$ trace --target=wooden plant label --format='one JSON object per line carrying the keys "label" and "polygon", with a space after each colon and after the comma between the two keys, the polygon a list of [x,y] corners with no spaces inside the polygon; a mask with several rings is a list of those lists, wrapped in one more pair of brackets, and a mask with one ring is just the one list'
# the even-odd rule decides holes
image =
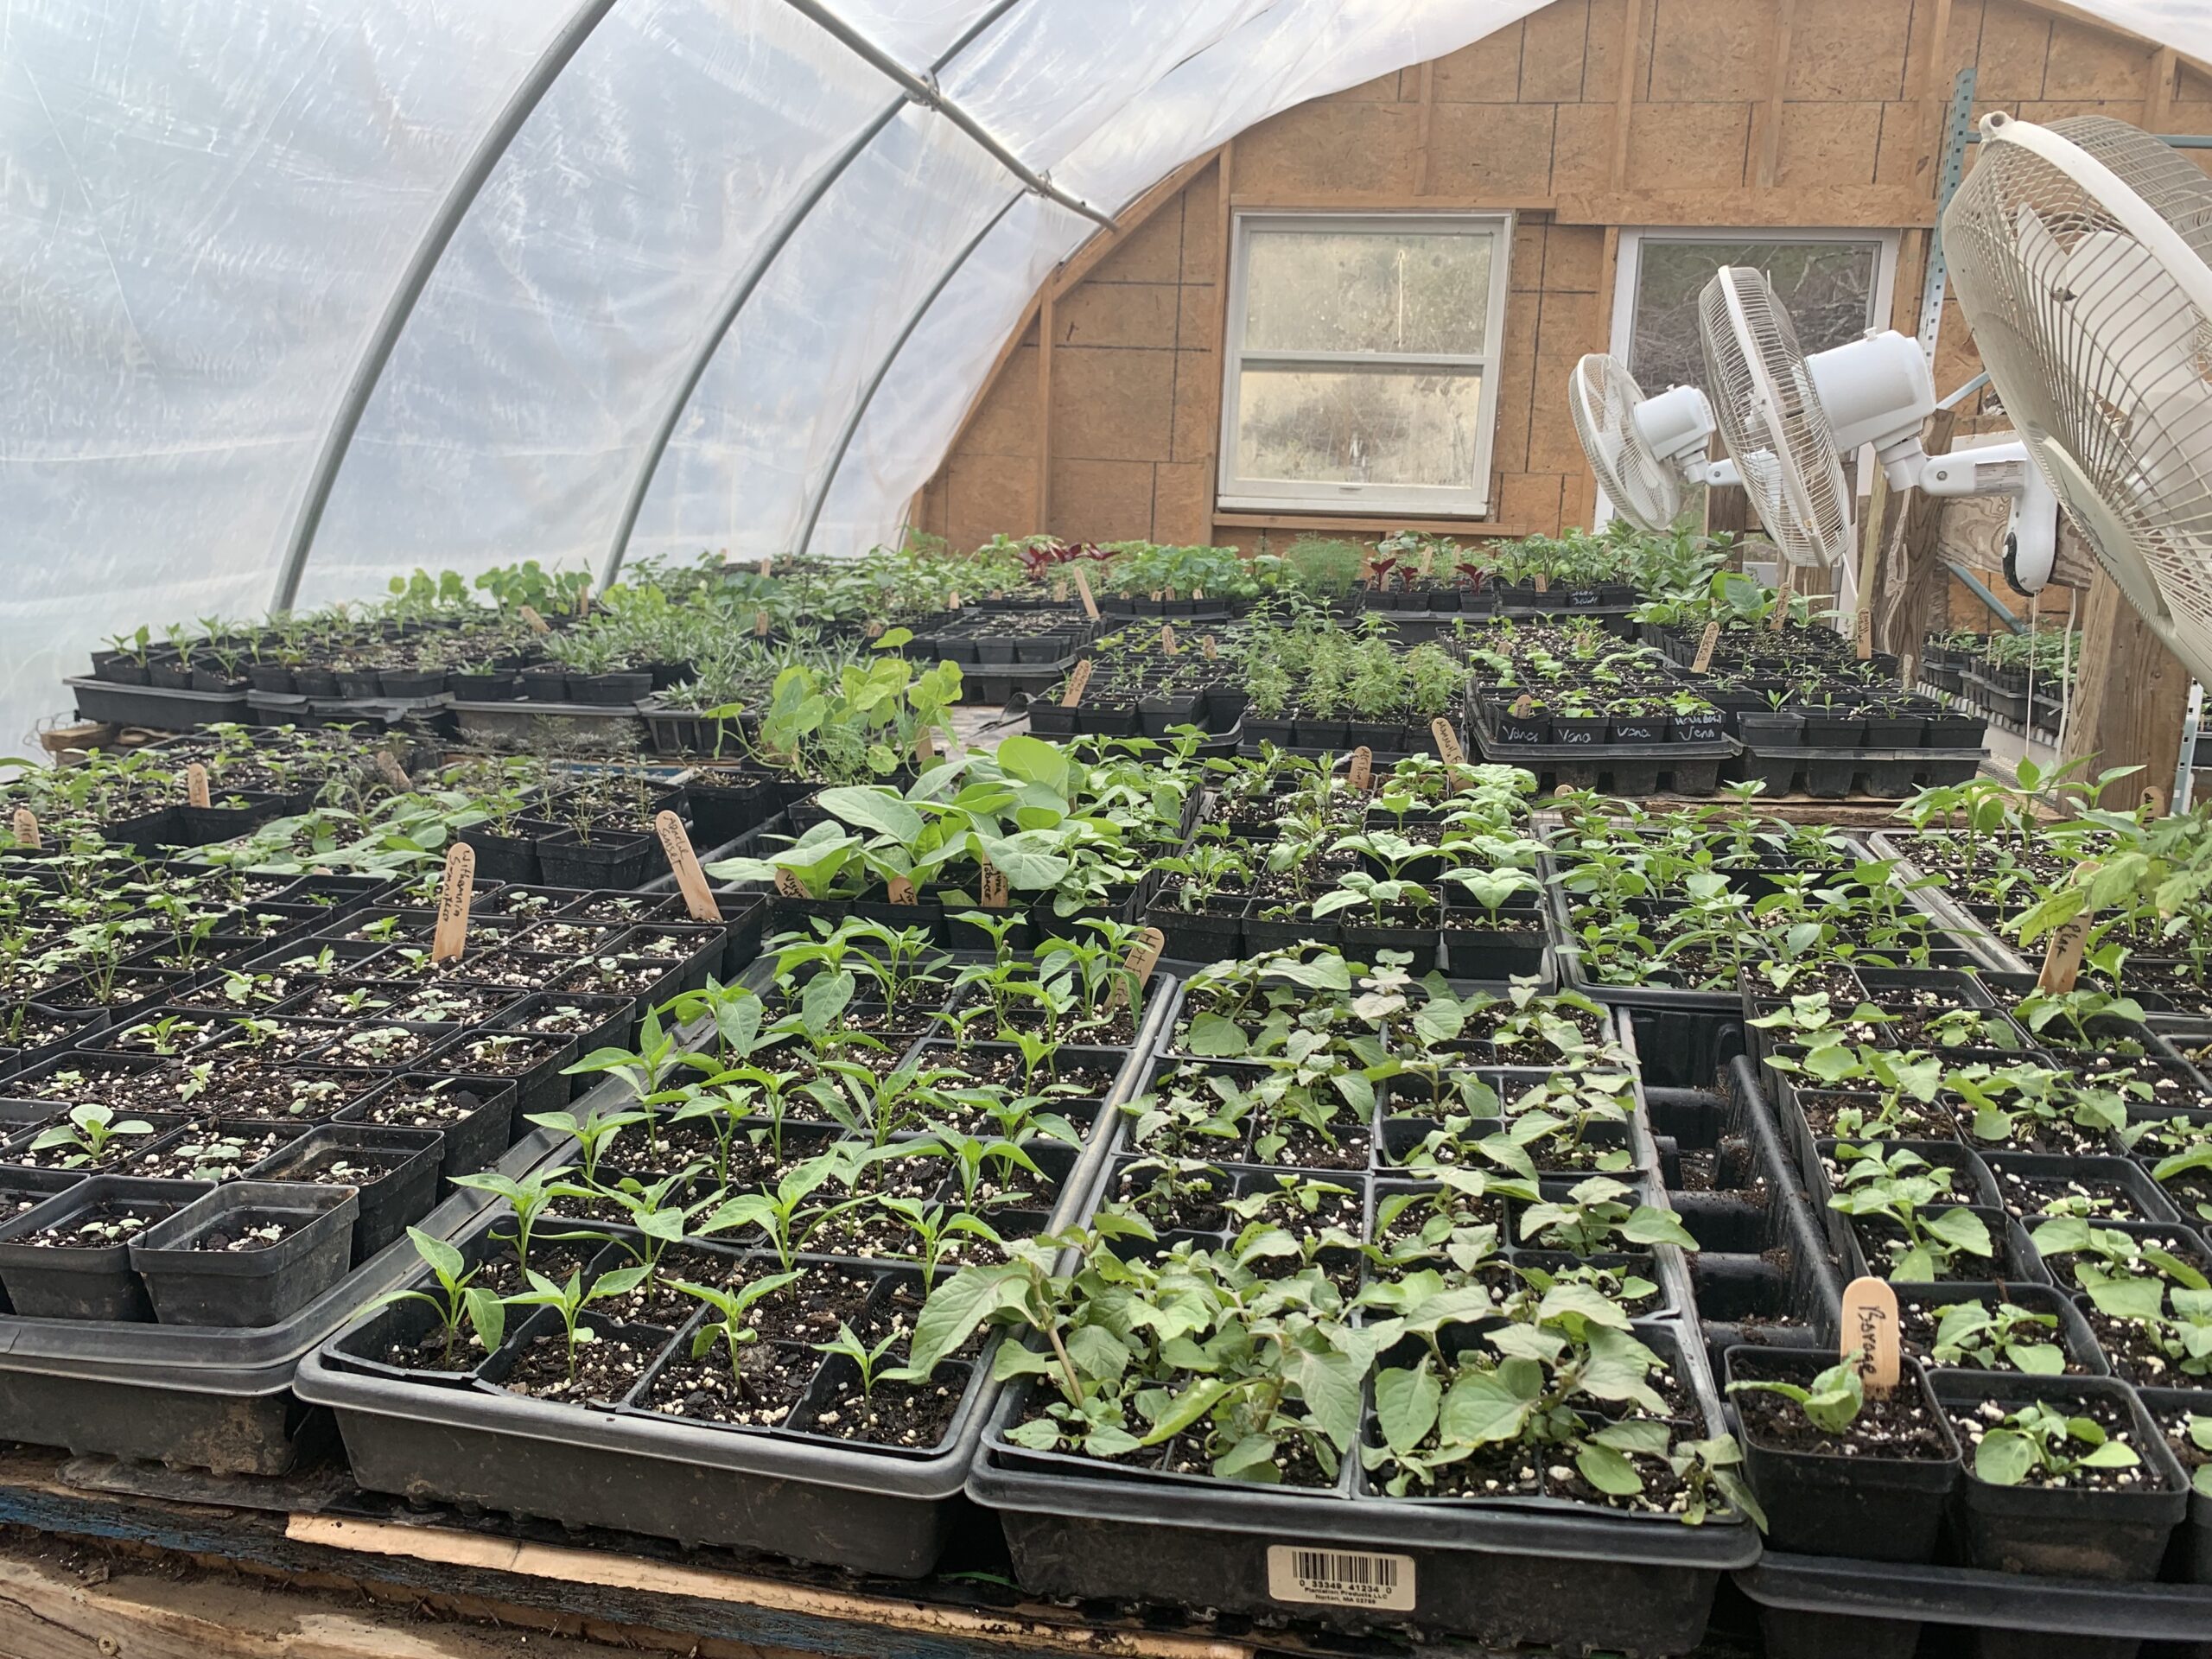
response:
{"label": "wooden plant label", "polygon": [[1788,563],[1786,556],[1777,552],[1777,558],[1780,562],[1777,594],[1770,620],[1770,628],[1775,632],[1782,632],[1789,620],[1794,588],[1794,567]]}
{"label": "wooden plant label", "polygon": [[682,818],[673,810],[664,810],[655,816],[655,829],[692,919],[699,922],[720,922],[723,917],[710,891]]}
{"label": "wooden plant label", "polygon": [[1151,590],[1148,597],[1150,601],[1156,604],[1163,601],[1164,596],[1164,589]]}
{"label": "wooden plant label", "polygon": [[[1124,964],[1126,972],[1139,990],[1142,988],[1163,953],[1166,942],[1164,933],[1158,928],[1147,927],[1140,933]],[[1106,1001],[1109,1010],[1120,1007],[1127,1001],[1128,982],[1118,976]]]}
{"label": "wooden plant label", "polygon": [[1840,1351],[1843,1356],[1858,1355],[1858,1367],[1866,1391],[1877,1395],[1885,1395],[1897,1387],[1901,1377],[1898,1314],[1896,1294],[1887,1281],[1868,1275],[1853,1281],[1843,1291],[1840,1326]]}
{"label": "wooden plant label", "polygon": [[911,906],[917,904],[916,889],[912,881],[907,877],[894,874],[887,878],[887,887],[889,902],[894,905]]}
{"label": "wooden plant label", "polygon": [[2037,981],[2038,989],[2047,994],[2062,995],[2075,989],[2091,923],[2086,912],[2052,931]]}
{"label": "wooden plant label", "polygon": [[2163,817],[2168,814],[2164,791],[2156,785],[2145,785],[2140,792],[2139,804],[2150,818]]}
{"label": "wooden plant label", "polygon": [[1077,663],[1069,677],[1060,702],[1063,708],[1077,707],[1091,677],[1094,664],[1091,659],[1086,658]]}
{"label": "wooden plant label", "polygon": [[550,626],[540,613],[531,606],[525,604],[519,607],[520,615],[525,623],[535,632],[541,634],[550,633]]}
{"label": "wooden plant label", "polygon": [[1084,572],[1078,568],[1073,572],[1072,578],[1087,618],[1095,620],[1099,619],[1101,613]]}
{"label": "wooden plant label", "polygon": [[1160,641],[1162,652],[1170,655],[1177,654],[1178,648],[1173,630],[1171,625],[1163,624],[1160,630]]}
{"label": "wooden plant label", "polygon": [[1171,585],[1163,589],[1164,600],[1169,603],[1176,603],[1178,597],[1176,588]]}
{"label": "wooden plant label", "polygon": [[1425,581],[1433,575],[1435,554],[1435,550],[1432,547],[1422,550],[1418,563],[1418,575]]}
{"label": "wooden plant label", "polygon": [[591,598],[590,585],[587,582],[578,590],[575,607],[575,613],[580,619],[588,616]]}
{"label": "wooden plant label", "polygon": [[764,578],[771,577],[772,574],[772,555],[763,555],[758,563],[758,574]]}
{"label": "wooden plant label", "polygon": [[1510,712],[1516,719],[1527,719],[1532,717],[1534,711],[1534,702],[1532,695],[1524,692],[1511,704]]}
{"label": "wooden plant label", "polygon": [[864,638],[874,639],[880,638],[886,631],[885,625],[880,621],[870,621],[864,630]]}
{"label": "wooden plant label", "polygon": [[925,772],[934,765],[938,759],[933,734],[931,728],[925,726],[917,731],[915,741],[915,753],[918,767]]}
{"label": "wooden plant label", "polygon": [[1003,909],[1008,906],[1010,888],[1005,874],[985,858],[982,862],[979,884],[981,902],[985,908]]}
{"label": "wooden plant label", "polygon": [[1854,630],[1856,656],[1859,661],[1869,661],[1872,656],[1873,630],[1873,617],[1871,607],[1864,603],[1863,598],[1856,615]]}
{"label": "wooden plant label", "polygon": [[1068,596],[1069,584],[1065,577],[1055,581],[1052,585],[1051,596],[1054,603],[1064,603]]}
{"label": "wooden plant label", "polygon": [[948,592],[946,605],[948,610],[957,612],[961,607],[961,599],[957,590]]}
{"label": "wooden plant label", "polygon": [[1547,593],[1548,589],[1548,577],[1547,573],[1538,572],[1534,578],[1535,590],[1540,594]]}
{"label": "wooden plant label", "polygon": [[774,881],[775,890],[779,895],[788,898],[803,898],[806,896],[806,890],[796,870],[785,867],[777,868]]}
{"label": "wooden plant label", "polygon": [[1708,622],[1704,630],[1692,666],[1694,673],[1703,674],[1708,671],[1716,649],[1721,629],[1721,623],[1716,619]]}
{"label": "wooden plant label", "polygon": [[379,776],[393,788],[403,792],[411,791],[411,782],[394,755],[389,750],[378,750],[375,755],[373,764]]}
{"label": "wooden plant label", "polygon": [[15,809],[13,816],[13,836],[16,846],[20,849],[36,849],[43,847],[39,823],[34,811],[27,806]]}
{"label": "wooden plant label", "polygon": [[435,963],[461,958],[466,948],[477,857],[474,848],[465,842],[454,842],[447,855],[439,900],[432,955]]}
{"label": "wooden plant label", "polygon": [[756,638],[766,638],[770,632],[770,620],[767,613],[764,609],[756,611],[753,624],[753,632]]}
{"label": "wooden plant label", "polygon": [[186,790],[188,804],[194,807],[204,808],[211,805],[211,796],[208,777],[204,764],[194,762],[188,765],[186,770]]}
{"label": "wooden plant label", "polygon": [[1446,717],[1438,715],[1431,721],[1431,734],[1440,756],[1447,766],[1458,767],[1465,763],[1465,752],[1458,735]]}
{"label": "wooden plant label", "polygon": [[1218,656],[1217,644],[1214,636],[1208,634],[1201,637],[1200,648],[1203,657],[1209,660],[1217,660]]}
{"label": "wooden plant label", "polygon": [[1371,786],[1374,756],[1370,747],[1362,744],[1352,752],[1348,772],[1348,782],[1355,791],[1366,792]]}
{"label": "wooden plant label", "polygon": [[1205,600],[1206,596],[1203,586],[1193,588],[1192,595],[1193,600],[1201,601]]}

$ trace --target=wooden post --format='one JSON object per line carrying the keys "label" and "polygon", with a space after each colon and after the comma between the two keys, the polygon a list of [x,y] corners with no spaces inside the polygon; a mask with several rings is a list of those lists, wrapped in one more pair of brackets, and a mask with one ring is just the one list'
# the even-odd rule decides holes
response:
{"label": "wooden post", "polygon": [[1033,429],[1036,454],[1033,527],[1038,533],[1051,533],[1051,473],[1052,371],[1053,336],[1056,325],[1054,289],[1048,283],[1040,299],[1039,315],[1039,350],[1035,417]]}
{"label": "wooden post", "polygon": [[2145,785],[2170,788],[2176,773],[2191,677],[2138,614],[2107,575],[2099,569],[2091,588],[2084,613],[2079,674],[2063,760],[2096,756],[2089,773],[2132,766],[2143,769],[2126,786],[2130,798]]}

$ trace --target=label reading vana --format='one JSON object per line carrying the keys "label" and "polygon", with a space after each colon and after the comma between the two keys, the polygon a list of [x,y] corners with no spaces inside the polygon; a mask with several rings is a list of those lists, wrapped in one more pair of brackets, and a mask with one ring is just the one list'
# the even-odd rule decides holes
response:
{"label": "label reading vana", "polygon": [[1279,1602],[1352,1607],[1382,1611],[1412,1612],[1415,1607],[1415,1563],[1410,1556],[1278,1544],[1268,1549],[1269,1596]]}

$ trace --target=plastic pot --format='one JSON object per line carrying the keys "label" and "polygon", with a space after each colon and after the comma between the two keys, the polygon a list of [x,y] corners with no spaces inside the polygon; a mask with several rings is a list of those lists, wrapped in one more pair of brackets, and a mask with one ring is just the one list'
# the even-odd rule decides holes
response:
{"label": "plastic pot", "polygon": [[633,704],[650,695],[653,688],[650,672],[618,671],[592,675],[570,674],[566,681],[569,696],[575,702],[601,706],[620,706]]}
{"label": "plastic pot", "polygon": [[380,670],[378,677],[382,696],[393,699],[421,699],[440,695],[445,688],[446,672],[443,669],[428,670]]}
{"label": "plastic pot", "polygon": [[1608,717],[1602,715],[1555,715],[1551,719],[1552,741],[1557,745],[1596,746],[1605,743],[1610,723]]}
{"label": "plastic pot", "polygon": [[[1765,1444],[1747,1431],[1742,1437],[1747,1476],[1768,1517],[1768,1548],[1805,1554],[1844,1554],[1889,1561],[1925,1562],[1934,1560],[1948,1497],[1961,1474],[1957,1440],[1919,1363],[1906,1359],[1899,1389],[1916,1397],[1948,1450],[1943,1459],[1909,1459],[1817,1452]],[[1730,1382],[1750,1377],[1803,1383],[1837,1362],[1832,1354],[1739,1344],[1726,1355]]]}
{"label": "plastic pot", "polygon": [[1807,747],[1804,715],[1796,712],[1745,713],[1737,715],[1738,732],[1746,747],[1757,750],[1796,749]]}
{"label": "plastic pot", "polygon": [[[352,1234],[361,1201],[353,1188],[242,1180],[219,1186],[128,1243],[129,1261],[143,1281],[156,1319],[164,1324],[256,1329],[276,1325],[321,1294],[345,1275],[349,1267]],[[196,1248],[208,1235],[277,1222],[291,1230],[263,1248],[238,1251]]]}
{"label": "plastic pot", "polygon": [[445,1137],[438,1173],[445,1182],[481,1170],[498,1160],[508,1146],[515,1122],[516,1085],[512,1079],[409,1073],[346,1107],[334,1121],[410,1129],[434,1129]]}
{"label": "plastic pot", "polygon": [[165,1218],[211,1190],[206,1184],[99,1175],[69,1187],[0,1227],[0,1281],[18,1315],[33,1318],[143,1321],[152,1317],[143,1286],[131,1267],[129,1239],[82,1248],[24,1243],[26,1236],[105,1206],[154,1222]]}
{"label": "plastic pot", "polygon": [[2156,1578],[2170,1538],[2188,1513],[2188,1485],[2161,1432],[2131,1388],[2113,1379],[1952,1371],[1937,1375],[1936,1394],[1947,1406],[1969,1409],[1982,1401],[1995,1401],[2009,1411],[2038,1400],[2061,1407],[2096,1399],[2119,1406],[2132,1425],[2131,1441],[2141,1459],[2136,1488],[2105,1490],[1994,1485],[1974,1476],[1973,1453],[1964,1448],[1964,1473],[1952,1503],[1954,1533],[1965,1565],[2015,1573],[2113,1580],[2145,1580]]}
{"label": "plastic pot", "polygon": [[[292,1181],[352,1187],[359,1192],[359,1204],[353,1229],[352,1262],[364,1262],[404,1235],[406,1227],[427,1214],[435,1202],[444,1137],[439,1131],[404,1129],[355,1122],[331,1122],[318,1127],[247,1172],[247,1179],[258,1182]],[[363,1182],[331,1181],[330,1168],[365,1154],[383,1166],[382,1173]]]}
{"label": "plastic pot", "polygon": [[588,843],[580,840],[574,831],[563,831],[536,842],[542,880],[549,885],[570,887],[629,889],[639,887],[647,878],[647,864],[659,844],[653,836],[601,833]]}

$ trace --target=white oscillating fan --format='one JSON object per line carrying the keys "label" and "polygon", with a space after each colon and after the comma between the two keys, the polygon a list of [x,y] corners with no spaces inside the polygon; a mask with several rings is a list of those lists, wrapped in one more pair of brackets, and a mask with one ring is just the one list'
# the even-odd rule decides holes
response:
{"label": "white oscillating fan", "polygon": [[1919,486],[1937,495],[1999,494],[2012,498],[2007,545],[2018,549],[2018,568],[2045,581],[2056,551],[2056,505],[2017,441],[1929,460],[1918,436],[1936,401],[1926,358],[1916,341],[1890,329],[1808,357],[1801,352],[1789,319],[1763,274],[1747,267],[1723,267],[1700,295],[1700,330],[1720,429],[1764,526],[1795,564],[1833,564],[1853,551],[1852,502],[1841,457],[1872,444],[1894,488]]}
{"label": "white oscillating fan", "polygon": [[1586,456],[1607,499],[1622,516],[1640,529],[1656,535],[1669,532],[1683,508],[1685,484],[1735,482],[1733,469],[1708,461],[1707,453],[1715,429],[1713,410],[1703,393],[1694,387],[1678,386],[1648,398],[1624,364],[1608,353],[1589,353],[1580,358],[1570,380],[1570,410]]}
{"label": "white oscillating fan", "polygon": [[[2212,180],[2152,136],[2106,118],[2085,116],[2040,125],[1993,113],[1982,119],[1980,156],[1944,216],[1945,251],[1985,365],[2038,472],[2131,603],[2199,679],[2212,680]],[[2022,559],[2022,584],[2041,585]]]}

